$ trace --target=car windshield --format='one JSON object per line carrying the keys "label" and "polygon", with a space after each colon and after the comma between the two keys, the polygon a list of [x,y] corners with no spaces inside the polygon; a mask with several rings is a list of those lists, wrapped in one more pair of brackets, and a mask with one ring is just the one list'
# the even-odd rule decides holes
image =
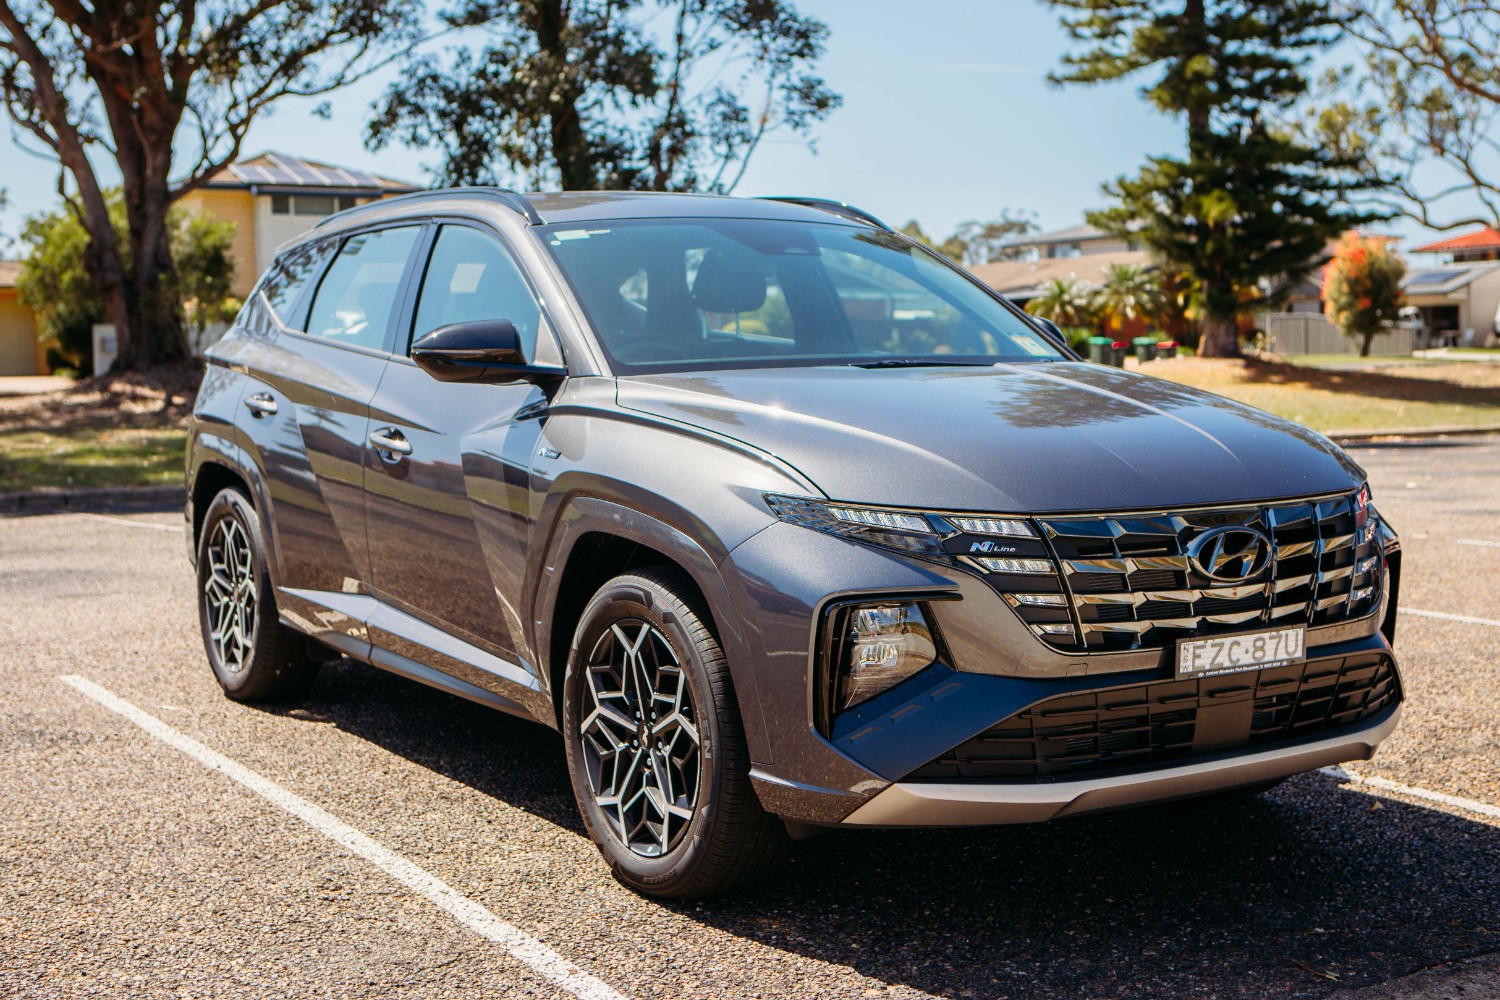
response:
{"label": "car windshield", "polygon": [[825,365],[906,366],[1064,360],[1064,355],[1014,311],[930,253],[891,233],[845,225],[773,220],[697,218],[617,221],[547,227],[541,231],[587,314],[599,341],[617,371],[624,373]]}

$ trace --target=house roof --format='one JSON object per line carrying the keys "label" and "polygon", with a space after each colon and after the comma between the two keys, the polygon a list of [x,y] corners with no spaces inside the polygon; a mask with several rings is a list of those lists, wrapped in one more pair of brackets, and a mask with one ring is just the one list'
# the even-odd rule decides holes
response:
{"label": "house roof", "polygon": [[1042,233],[1019,235],[1004,242],[1008,246],[1037,246],[1114,238],[1094,226],[1086,223]]}
{"label": "house roof", "polygon": [[973,274],[991,288],[1011,298],[1025,299],[1034,297],[1052,280],[1073,277],[1087,284],[1097,285],[1102,283],[1104,269],[1110,265],[1123,264],[1154,267],[1146,250],[1123,250],[1065,258],[1046,258],[1035,261],[999,261],[975,266],[970,269]]}
{"label": "house roof", "polygon": [[265,152],[249,158],[233,162],[211,176],[205,184],[209,187],[281,191],[312,190],[372,195],[410,192],[420,190],[417,186],[368,172],[305,159],[278,152]]}
{"label": "house roof", "polygon": [[17,286],[21,267],[21,262],[17,260],[0,260],[0,288],[11,288]]}
{"label": "house roof", "polygon": [[1481,277],[1500,270],[1500,262],[1483,262],[1479,263],[1445,265],[1441,267],[1408,271],[1402,283],[1402,290],[1409,296],[1446,295],[1465,287]]}
{"label": "house roof", "polygon": [[1478,230],[1440,241],[1413,248],[1412,253],[1434,253],[1467,250],[1500,248],[1500,231],[1490,227],[1485,227]]}

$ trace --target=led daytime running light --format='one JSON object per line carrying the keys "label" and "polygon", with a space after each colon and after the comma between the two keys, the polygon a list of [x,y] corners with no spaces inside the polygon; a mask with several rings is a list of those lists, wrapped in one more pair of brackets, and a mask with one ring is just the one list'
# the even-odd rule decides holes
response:
{"label": "led daytime running light", "polygon": [[1026,521],[1012,519],[965,517],[949,517],[948,521],[962,532],[973,534],[1031,538],[1037,537],[1034,531]]}

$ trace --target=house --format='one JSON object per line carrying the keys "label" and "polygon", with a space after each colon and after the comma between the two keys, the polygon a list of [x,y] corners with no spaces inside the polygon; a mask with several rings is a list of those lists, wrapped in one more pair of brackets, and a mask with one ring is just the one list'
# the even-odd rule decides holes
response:
{"label": "house", "polygon": [[31,310],[20,302],[17,282],[20,271],[20,261],[0,260],[0,376],[46,374],[45,349],[38,339],[35,318]]}
{"label": "house", "polygon": [[[243,300],[272,260],[277,247],[307,231],[328,215],[369,201],[418,190],[416,186],[368,172],[299,158],[269,151],[228,165],[177,202],[185,209],[237,224],[231,251],[237,265],[233,294]],[[0,260],[0,376],[43,374],[47,373],[45,346],[39,343],[35,315],[20,302],[16,286],[21,263]]]}
{"label": "house", "polygon": [[[1040,296],[1054,280],[1075,280],[1085,287],[1097,287],[1103,283],[1107,269],[1117,265],[1131,265],[1153,270],[1156,266],[1136,241],[1113,236],[1087,224],[1019,238],[1005,244],[1006,259],[973,266],[969,269],[980,281],[1024,308],[1029,301]],[[1116,336],[1130,338],[1147,332],[1147,322],[1138,318],[1113,331]]]}
{"label": "house", "polygon": [[295,157],[284,153],[268,152],[232,163],[211,176],[204,185],[182,197],[178,203],[187,210],[237,223],[233,249],[237,270],[233,293],[244,298],[273,258],[277,247],[307,231],[330,214],[373,200],[418,190],[416,186],[367,172]]}
{"label": "house", "polygon": [[1420,339],[1421,343],[1485,347],[1500,344],[1500,237],[1500,231],[1486,227],[1475,231],[1413,248],[1411,253],[1445,255],[1448,259],[1436,265],[1410,268],[1402,285],[1408,307],[1416,309],[1422,325]]}
{"label": "house", "polygon": [[1121,239],[1087,224],[1014,239],[1005,245],[1007,259],[973,266],[970,271],[988,286],[1021,306],[1040,295],[1052,280],[1074,278],[1083,284],[1096,286],[1102,282],[1105,270],[1112,265],[1125,264],[1154,268],[1149,255],[1136,241]]}

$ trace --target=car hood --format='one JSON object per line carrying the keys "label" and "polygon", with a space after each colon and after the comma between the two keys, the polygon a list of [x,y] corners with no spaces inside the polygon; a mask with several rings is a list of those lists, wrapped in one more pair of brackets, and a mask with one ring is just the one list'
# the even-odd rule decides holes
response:
{"label": "car hood", "polygon": [[895,506],[1005,512],[1160,508],[1293,497],[1355,488],[1364,472],[1335,445],[1309,429],[1221,397],[1167,381],[1098,365],[1056,362],[982,367],[868,369],[836,367],[737,370],[622,377],[617,381],[619,405],[738,439],[795,467],[833,499]]}

